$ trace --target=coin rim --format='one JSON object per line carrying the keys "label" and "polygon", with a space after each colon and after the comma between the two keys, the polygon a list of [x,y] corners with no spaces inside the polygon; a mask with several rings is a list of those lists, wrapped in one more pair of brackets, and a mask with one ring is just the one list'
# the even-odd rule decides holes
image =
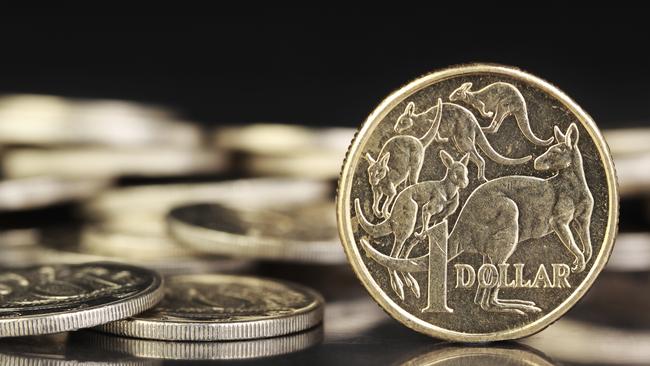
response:
{"label": "coin rim", "polygon": [[[463,342],[484,342],[520,338],[539,332],[558,319],[564,314],[586,293],[606,264],[611,253],[618,228],[619,200],[616,173],[612,157],[606,142],[597,126],[591,117],[569,97],[557,88],[544,80],[513,67],[479,63],[454,66],[427,74],[411,82],[392,93],[371,113],[353,139],[346,155],[338,185],[336,204],[339,234],[348,259],[355,273],[374,300],[391,316],[413,330],[438,338]],[[431,324],[411,314],[385,295],[382,289],[371,276],[361,258],[362,254],[355,243],[350,210],[351,204],[350,199],[353,177],[368,138],[377,126],[391,110],[408,97],[428,86],[448,78],[482,73],[494,74],[511,77],[534,86],[554,97],[568,109],[577,118],[588,133],[597,148],[605,171],[608,188],[609,209],[606,229],[601,249],[586,277],[574,291],[561,303],[547,314],[532,322],[518,327],[495,332],[477,333],[466,333],[447,329]]]}
{"label": "coin rim", "polygon": [[261,277],[219,274],[197,274],[193,275],[179,275],[166,277],[170,283],[174,278],[181,279],[204,278],[208,277],[226,279],[262,281],[268,283],[287,286],[312,298],[310,304],[295,310],[292,314],[273,316],[252,320],[241,320],[228,322],[218,321],[184,320],[180,321],[159,319],[152,319],[136,316],[101,325],[93,329],[106,333],[143,339],[166,341],[230,341],[266,338],[297,333],[314,327],[322,322],[325,302],[322,296],[313,289],[292,282]]}
{"label": "coin rim", "polygon": [[[61,264],[65,266],[73,267],[94,266],[109,266],[146,272],[151,276],[151,282],[146,288],[127,299],[122,299],[81,309],[70,310],[48,314],[43,314],[13,317],[0,318],[0,338],[7,337],[50,334],[92,327],[105,323],[129,317],[142,312],[152,307],[160,301],[164,294],[164,281],[160,274],[150,269],[119,263],[102,261],[104,262],[91,262],[79,264]],[[38,265],[24,268],[35,268],[41,267],[45,265]],[[14,271],[20,268],[9,268]]]}

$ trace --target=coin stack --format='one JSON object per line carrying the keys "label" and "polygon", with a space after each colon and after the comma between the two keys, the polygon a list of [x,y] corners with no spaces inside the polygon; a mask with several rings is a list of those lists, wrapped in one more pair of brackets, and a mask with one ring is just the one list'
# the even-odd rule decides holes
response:
{"label": "coin stack", "polygon": [[2,167],[0,186],[0,215],[4,218],[0,235],[0,337],[35,336],[92,328],[95,342],[123,350],[137,358],[222,359],[264,357],[293,352],[312,346],[322,340],[323,297],[314,290],[289,281],[262,277],[258,266],[310,265],[326,268],[346,263],[336,229],[333,182],[353,130],[345,129],[312,129],[300,126],[260,124],[206,131],[163,108],[121,101],[73,100],[54,96],[16,95],[0,97],[0,136]]}
{"label": "coin stack", "polygon": [[[0,364],[60,364],[88,362],[87,349],[100,364],[157,364],[158,360],[229,360],[294,355],[293,364],[306,364],[312,355],[343,364],[335,351],[342,342],[365,346],[363,359],[382,364],[394,343],[408,351],[395,358],[410,365],[484,359],[493,364],[554,364],[533,346],[559,360],[579,363],[612,362],[605,351],[593,353],[588,338],[602,348],[613,340],[635,362],[640,354],[620,339],[647,346],[646,336],[601,323],[604,314],[616,313],[617,324],[649,321],[635,307],[643,308],[650,270],[650,147],[650,129],[622,129],[599,132],[593,121],[558,90],[519,70],[486,65],[453,68],[418,79],[387,98],[359,129],[266,123],[208,128],[164,107],[114,100],[84,100],[42,95],[7,95],[0,99]],[[603,273],[589,295],[568,316],[520,345],[443,346],[413,356],[413,343],[429,347],[430,339],[407,334],[389,315],[408,327],[434,337],[465,342],[513,339],[536,333],[564,314],[586,291],[602,268]],[[585,239],[570,220],[590,210],[594,253],[575,247]],[[621,231],[612,250],[619,199],[605,139],[615,162],[622,201]],[[492,250],[489,245],[512,236],[533,241],[505,251]],[[549,190],[545,184],[576,163],[583,170]],[[537,244],[532,255],[542,263],[531,270],[520,253]],[[485,231],[500,224],[488,243],[479,243]],[[521,207],[536,198],[532,217]],[[464,232],[466,250],[452,245]],[[608,304],[610,297],[626,298],[626,304]],[[480,192],[508,180],[484,198]],[[330,342],[319,354],[316,344]],[[508,257],[494,263],[497,253]]]}

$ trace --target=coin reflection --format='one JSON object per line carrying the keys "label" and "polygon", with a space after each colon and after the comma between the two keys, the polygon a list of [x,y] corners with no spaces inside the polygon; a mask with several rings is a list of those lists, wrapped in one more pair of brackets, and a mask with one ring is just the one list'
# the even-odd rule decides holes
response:
{"label": "coin reflection", "polygon": [[24,366],[39,365],[61,366],[78,365],[88,363],[100,366],[149,366],[158,365],[158,362],[150,360],[138,360],[131,356],[126,356],[111,352],[103,352],[93,348],[77,348],[73,350],[68,346],[70,337],[68,332],[49,335],[11,338],[7,338],[0,342],[0,365],[20,365]]}
{"label": "coin reflection", "polygon": [[242,341],[212,342],[183,342],[148,340],[122,337],[86,331],[76,339],[78,348],[84,343],[89,342],[102,349],[142,358],[174,360],[227,360],[261,358],[288,354],[306,349],[319,343],[323,340],[323,327],[319,326],[308,331],[288,336]]}
{"label": "coin reflection", "polygon": [[547,358],[540,352],[532,348],[514,343],[506,343],[496,347],[492,346],[446,346],[418,356],[403,363],[404,366],[436,365],[455,366],[461,366],[469,365],[474,366],[489,365],[516,366],[520,365],[533,366],[550,366],[555,364]]}
{"label": "coin reflection", "polygon": [[584,364],[628,365],[637,364],[647,365],[650,355],[650,332],[646,330],[635,330],[601,325],[565,318],[554,324],[542,332],[522,341],[525,343],[543,350],[552,357],[561,361]]}

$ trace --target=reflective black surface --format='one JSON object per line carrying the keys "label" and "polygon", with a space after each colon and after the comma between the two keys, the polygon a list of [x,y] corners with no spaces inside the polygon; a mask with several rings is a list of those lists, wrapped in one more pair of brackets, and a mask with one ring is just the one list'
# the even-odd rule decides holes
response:
{"label": "reflective black surface", "polygon": [[[385,314],[370,298],[347,267],[318,267],[262,264],[253,272],[264,276],[289,279],[314,287],[323,293],[328,303],[323,328],[310,330],[309,338],[313,345],[301,343],[306,349],[282,355],[242,360],[199,360],[203,357],[231,357],[228,351],[234,349],[217,343],[152,345],[143,340],[125,339],[88,330],[48,336],[6,339],[0,342],[0,359],[7,364],[22,362],[27,365],[48,361],[51,365],[95,362],[99,365],[186,365],[190,364],[283,365],[398,365],[402,364],[453,365],[606,365],[615,364],[628,365],[645,364],[650,361],[650,332],[642,310],[648,306],[647,291],[650,279],[646,273],[617,273],[605,272],[588,296],[565,317],[540,334],[515,342],[502,342],[483,344],[458,344],[439,341],[409,330]],[[248,350],[255,353],[260,347],[249,343]]]}

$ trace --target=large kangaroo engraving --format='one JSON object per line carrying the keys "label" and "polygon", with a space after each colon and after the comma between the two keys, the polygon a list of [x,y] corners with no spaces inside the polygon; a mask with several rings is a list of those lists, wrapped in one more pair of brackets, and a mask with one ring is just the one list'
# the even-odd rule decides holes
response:
{"label": "large kangaroo engraving", "polygon": [[[494,150],[482,131],[475,116],[467,109],[459,105],[452,103],[442,103],[442,109],[440,125],[438,129],[436,137],[438,141],[443,142],[450,139],[454,146],[461,154],[469,154],[469,158],[477,165],[478,171],[477,175],[479,180],[486,181],[485,174],[485,161],[478,153],[476,145],[492,160],[500,164],[508,165],[521,164],[530,160],[532,156],[527,156],[515,159],[504,157]],[[399,117],[394,126],[394,130],[398,133],[403,133],[410,129],[415,128],[425,123],[427,119],[426,115],[432,113],[438,106],[433,107],[425,112],[418,114],[414,112],[414,106],[410,107],[412,103],[408,104],[403,114]]]}
{"label": "large kangaroo engraving", "polygon": [[[367,172],[373,195],[373,211],[376,217],[389,217],[390,206],[397,193],[397,187],[406,180],[408,185],[417,183],[424,159],[424,150],[436,139],[440,121],[442,100],[438,99],[437,112],[423,114],[422,118],[431,124],[429,129],[420,139],[407,135],[400,135],[390,138],[382,148],[376,160],[368,152],[366,156],[369,166]],[[415,106],[411,103],[407,107],[407,111],[411,111]],[[386,197],[382,206],[381,200]],[[428,111],[434,111],[433,107]]]}
{"label": "large kangaroo engraving", "polygon": [[[455,212],[458,205],[458,191],[469,184],[466,164],[470,156],[466,155],[459,161],[455,161],[446,151],[440,150],[440,157],[447,168],[444,178],[438,181],[426,181],[411,185],[398,194],[393,205],[392,211],[400,214],[391,215],[383,221],[377,224],[373,224],[366,219],[362,212],[359,199],[355,199],[355,211],[359,223],[366,232],[375,238],[394,234],[394,241],[390,256],[397,258],[406,255],[403,249],[406,241],[415,231],[419,208],[422,207],[422,218],[424,229],[429,222],[431,217],[435,215],[437,220],[441,221]],[[396,270],[389,270],[389,274],[391,286],[400,299],[404,299],[403,283]],[[405,277],[405,281],[418,298],[420,295],[420,290],[416,280],[409,274],[401,274]]]}
{"label": "large kangaroo engraving", "polygon": [[[449,237],[449,259],[463,252],[482,254],[484,264],[504,265],[520,243],[529,239],[543,237],[554,232],[575,258],[571,270],[575,272],[583,271],[592,254],[589,228],[594,201],[585,179],[582,157],[578,147],[579,134],[576,124],[571,124],[564,135],[556,126],[554,130],[556,143],[534,161],[535,170],[557,172],[554,176],[547,179],[525,176],[508,176],[495,179],[479,186],[468,198]],[[533,302],[520,300],[505,300],[498,297],[499,287],[489,288],[478,288],[475,302],[487,311],[522,313],[540,311]],[[571,226],[579,239],[580,247],[574,237]]]}
{"label": "large kangaroo engraving", "polygon": [[451,93],[449,97],[450,101],[461,101],[466,103],[478,110],[483,117],[492,118],[490,125],[481,129],[487,133],[496,133],[505,119],[511,115],[515,118],[519,128],[525,137],[534,144],[543,146],[547,146],[553,142],[553,138],[543,140],[534,135],[531,129],[527,111],[526,103],[523,96],[517,88],[509,83],[501,82],[493,83],[477,91],[471,92],[472,82],[468,82],[463,84]]}

